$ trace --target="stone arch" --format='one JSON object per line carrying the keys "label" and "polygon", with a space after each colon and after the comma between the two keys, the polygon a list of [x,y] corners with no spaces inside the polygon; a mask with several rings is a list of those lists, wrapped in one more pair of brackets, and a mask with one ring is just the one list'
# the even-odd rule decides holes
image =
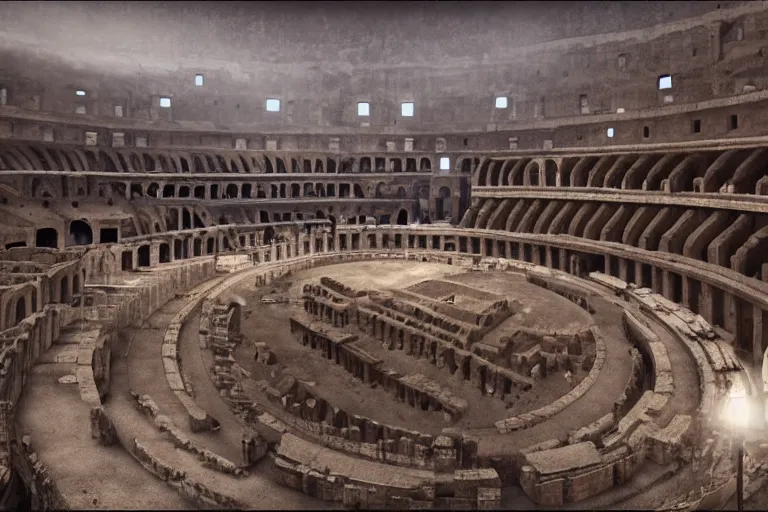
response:
{"label": "stone arch", "polygon": [[558,175],[558,166],[556,162],[552,159],[546,159],[544,163],[544,181],[543,185],[550,187],[558,186],[559,184],[557,179]]}
{"label": "stone arch", "polygon": [[524,174],[524,186],[540,186],[540,164],[536,160],[532,161],[526,166]]}
{"label": "stone arch", "polygon": [[75,220],[70,223],[69,231],[70,245],[91,245],[93,242],[93,232],[91,226],[84,220]]}
{"label": "stone arch", "polygon": [[17,325],[21,323],[27,315],[26,310],[26,302],[24,296],[19,296],[16,302],[15,313],[15,321],[14,325]]}

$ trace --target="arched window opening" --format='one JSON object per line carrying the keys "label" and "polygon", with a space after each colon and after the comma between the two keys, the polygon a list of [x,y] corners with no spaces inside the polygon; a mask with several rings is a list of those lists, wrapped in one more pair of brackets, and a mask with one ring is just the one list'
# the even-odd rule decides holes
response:
{"label": "arched window opening", "polygon": [[397,225],[408,225],[408,213],[405,209],[401,209],[397,217]]}
{"label": "arched window opening", "polygon": [[336,161],[332,159],[328,158],[330,159],[327,159],[327,173],[335,173],[337,172],[336,165]]}
{"label": "arched window opening", "polygon": [[192,227],[192,222],[190,212],[185,207],[182,211],[182,229],[191,229]]}
{"label": "arched window opening", "polygon": [[431,170],[431,162],[429,158],[423,157],[422,156],[420,163],[420,171],[423,172],[430,172]]}
{"label": "arched window opening", "polygon": [[275,232],[273,228],[272,227],[268,227],[264,230],[263,237],[263,241],[265,245],[269,245],[270,244],[274,241],[275,237]]}
{"label": "arched window opening", "polygon": [[266,173],[274,173],[274,171],[271,160],[266,156],[264,156],[265,172]]}
{"label": "arched window opening", "polygon": [[226,192],[226,197],[229,198],[237,198],[238,196],[238,188],[236,184],[230,183],[231,184],[227,185]]}
{"label": "arched window opening", "polygon": [[365,198],[364,193],[362,187],[358,184],[354,184],[353,189],[353,193],[355,198]]}
{"label": "arched window opening", "polygon": [[193,244],[193,253],[195,257],[203,255],[202,254],[202,240],[198,238],[195,238]]}
{"label": "arched window opening", "polygon": [[142,197],[144,196],[142,186],[139,184],[131,184],[130,189],[132,199],[134,197]]}
{"label": "arched window opening", "polygon": [[292,184],[291,185],[291,198],[296,198],[300,197],[301,193],[301,189],[299,184],[295,183],[294,183]]}
{"label": "arched window opening", "polygon": [[170,262],[170,246],[166,243],[162,243],[159,247],[159,263],[166,263]]}
{"label": "arched window opening", "polygon": [[138,267],[150,267],[150,245],[144,245],[138,248]]}
{"label": "arched window opening", "polygon": [[194,189],[194,197],[197,198],[201,199],[205,199],[205,186],[201,185],[200,186],[196,186]]}
{"label": "arched window opening", "polygon": [[206,244],[206,251],[209,255],[214,253],[215,249],[215,240],[212,238],[208,238]]}
{"label": "arched window opening", "polygon": [[66,304],[69,300],[69,291],[68,287],[69,283],[66,275],[61,278],[60,285],[60,302]]}
{"label": "arched window opening", "polygon": [[80,279],[78,274],[74,274],[72,282],[73,284],[72,286],[73,290],[72,291],[74,295],[76,295],[80,294]]}
{"label": "arched window opening", "polygon": [[324,172],[322,160],[318,159],[316,159],[315,166],[315,173],[322,173]]}
{"label": "arched window opening", "polygon": [[282,158],[277,158],[276,161],[277,169],[277,173],[287,173],[287,171],[286,167]]}
{"label": "arched window opening", "polygon": [[143,154],[144,170],[146,172],[154,172],[156,168],[154,159],[153,159],[147,154]]}
{"label": "arched window opening", "polygon": [[241,191],[242,198],[247,198],[245,199],[251,198],[252,189],[252,185],[248,183],[242,185],[242,193]]}
{"label": "arched window opening", "polygon": [[267,224],[269,223],[269,214],[265,211],[261,210],[260,212],[260,216],[259,217],[260,223]]}
{"label": "arched window opening", "polygon": [[52,228],[45,228],[37,230],[36,235],[36,247],[58,248],[58,233],[56,229]]}
{"label": "arched window opening", "polygon": [[190,187],[185,185],[179,187],[178,195],[180,198],[184,198],[189,197],[190,193]]}
{"label": "arched window opening", "polygon": [[93,243],[93,235],[92,230],[89,224],[82,220],[77,220],[70,223],[69,233],[70,237],[68,245],[89,245]]}
{"label": "arched window opening", "polygon": [[23,321],[26,316],[26,306],[24,297],[18,297],[15,310],[15,325],[17,325]]}
{"label": "arched window opening", "polygon": [[193,213],[193,227],[197,229],[198,228],[202,228],[206,227],[205,224],[198,215],[197,213]]}
{"label": "arched window opening", "polygon": [[163,197],[166,198],[170,198],[175,197],[175,186],[171,184],[169,184],[164,186],[163,191]]}
{"label": "arched window opening", "polygon": [[182,259],[183,257],[183,241],[179,239],[175,239],[174,242],[174,259]]}
{"label": "arched window opening", "polygon": [[156,183],[151,183],[147,188],[147,195],[150,197],[156,198],[157,197],[161,197],[158,195],[159,189],[159,185]]}

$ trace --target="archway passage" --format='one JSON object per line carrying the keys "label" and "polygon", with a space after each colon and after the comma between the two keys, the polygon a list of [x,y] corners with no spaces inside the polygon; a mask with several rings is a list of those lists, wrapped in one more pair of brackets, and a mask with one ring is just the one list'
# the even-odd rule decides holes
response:
{"label": "archway passage", "polygon": [[275,237],[275,232],[273,228],[272,227],[268,227],[264,230],[263,237],[263,242],[266,246],[267,245],[271,244]]}
{"label": "archway passage", "polygon": [[45,228],[37,230],[36,235],[36,247],[58,248],[58,233],[56,229],[52,228]]}
{"label": "archway passage", "polygon": [[92,230],[88,223],[82,220],[71,221],[69,232],[71,245],[89,245],[93,243],[93,235]]}
{"label": "archway passage", "polygon": [[408,225],[408,213],[405,209],[401,209],[397,217],[397,222],[396,220],[397,225]]}
{"label": "archway passage", "polygon": [[17,325],[23,321],[26,316],[26,305],[24,297],[19,297],[16,304],[15,316],[16,316],[15,320],[15,325]]}
{"label": "archway passage", "polygon": [[451,190],[447,187],[441,187],[438,192],[438,195],[435,200],[435,207],[438,220],[445,220],[451,217],[452,210],[451,199]]}

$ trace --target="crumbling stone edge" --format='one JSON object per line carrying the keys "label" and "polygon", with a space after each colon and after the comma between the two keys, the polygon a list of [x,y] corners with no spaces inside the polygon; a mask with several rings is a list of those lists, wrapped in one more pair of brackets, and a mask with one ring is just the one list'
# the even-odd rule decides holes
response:
{"label": "crumbling stone edge", "polygon": [[198,447],[180,430],[168,416],[161,414],[158,406],[149,395],[139,395],[132,392],[132,397],[136,402],[137,408],[151,419],[153,423],[160,431],[168,434],[175,446],[196,455],[204,466],[226,474],[230,474],[239,477],[245,477],[249,475],[248,471],[242,468],[225,458],[205,448]]}

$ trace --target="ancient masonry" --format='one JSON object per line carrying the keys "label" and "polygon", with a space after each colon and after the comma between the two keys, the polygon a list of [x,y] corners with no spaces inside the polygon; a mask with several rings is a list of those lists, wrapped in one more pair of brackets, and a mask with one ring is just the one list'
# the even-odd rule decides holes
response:
{"label": "ancient masonry", "polygon": [[30,3],[10,3],[0,18],[0,348],[0,508],[455,509],[546,508],[709,509],[735,506],[740,491],[752,510],[768,504],[768,198],[765,66],[768,7],[760,2],[625,2],[599,12],[591,3],[567,3],[557,17],[538,4],[498,3],[480,17],[467,6],[415,5],[406,9],[278,3],[266,13],[246,5],[52,4],[43,12]]}

